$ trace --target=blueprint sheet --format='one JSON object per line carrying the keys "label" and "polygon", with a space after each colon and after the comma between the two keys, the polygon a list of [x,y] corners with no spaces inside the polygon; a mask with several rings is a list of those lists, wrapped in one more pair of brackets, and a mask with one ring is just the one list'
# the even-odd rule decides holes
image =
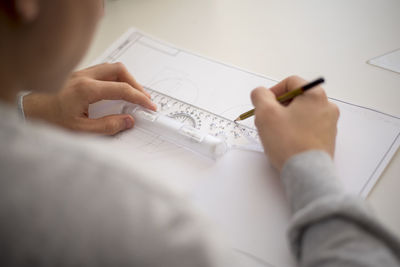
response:
{"label": "blueprint sheet", "polygon": [[[217,161],[210,160],[166,142],[157,136],[143,132],[139,129],[131,129],[109,140],[117,145],[122,145],[131,151],[131,162],[151,177],[161,180],[179,189],[186,194],[188,200],[198,207],[222,234],[230,246],[240,254],[253,259],[262,265],[281,267],[294,265],[286,240],[286,232],[291,214],[277,172],[270,167],[267,157],[261,152],[233,150]],[[96,62],[122,62],[139,82],[152,89],[231,120],[251,108],[250,93],[253,88],[260,86],[269,87],[277,83],[272,79],[190,53],[135,30],[131,29],[110,47]],[[335,160],[338,175],[348,192],[366,197],[400,145],[400,119],[383,113],[337,100],[330,99],[340,107],[341,114],[338,126],[337,146]],[[244,122],[248,127],[254,127],[254,119],[249,119]]]}

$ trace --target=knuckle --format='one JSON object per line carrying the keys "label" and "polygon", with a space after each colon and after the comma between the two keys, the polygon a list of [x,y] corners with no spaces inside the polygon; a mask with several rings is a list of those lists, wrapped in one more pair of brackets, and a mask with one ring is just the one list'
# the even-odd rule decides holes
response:
{"label": "knuckle", "polygon": [[338,106],[335,104],[331,102],[330,103],[330,107],[332,111],[332,113],[336,116],[334,117],[339,118],[340,114],[340,110]]}
{"label": "knuckle", "polygon": [[104,127],[104,131],[105,133],[110,135],[114,134],[118,131],[119,127],[119,123],[117,121],[113,120],[109,120],[105,122]]}
{"label": "knuckle", "polygon": [[320,97],[327,99],[327,95],[324,89],[322,88],[319,89],[321,90],[317,90],[317,94],[318,93]]}
{"label": "knuckle", "polygon": [[84,71],[82,69],[81,71],[77,71],[72,73],[71,75],[71,79],[76,79],[83,75]]}
{"label": "knuckle", "polygon": [[306,83],[306,81],[302,78],[301,77],[296,75],[292,75],[285,79],[283,82],[288,90],[292,90],[298,88]]}
{"label": "knuckle", "polygon": [[252,100],[255,101],[253,100],[257,99],[258,95],[258,90],[257,89],[259,88],[254,89],[251,93],[251,95],[250,95]]}
{"label": "knuckle", "polygon": [[81,77],[80,79],[79,77],[78,84],[78,88],[86,88],[90,86],[91,81],[92,80],[86,77]]}
{"label": "knuckle", "polygon": [[128,83],[124,82],[120,82],[120,88],[119,86],[120,90],[120,97],[125,99],[126,98],[130,98],[128,97],[134,93],[134,91],[132,89],[132,88]]}
{"label": "knuckle", "polygon": [[81,123],[77,124],[71,124],[67,127],[73,131],[78,132],[86,132],[90,130],[88,129],[87,129],[86,125]]}
{"label": "knuckle", "polygon": [[104,63],[103,63],[97,66],[99,69],[111,69],[113,65],[113,63],[106,62]]}
{"label": "knuckle", "polygon": [[254,89],[251,93],[251,98],[253,101],[254,103],[254,100],[258,100],[260,98],[261,94],[265,89],[266,91],[266,88],[262,87],[258,87]]}
{"label": "knuckle", "polygon": [[131,85],[126,82],[120,82],[120,87],[121,85],[122,90],[127,91],[131,91],[132,88]]}
{"label": "knuckle", "polygon": [[305,80],[301,77],[297,75],[292,75],[287,78],[287,79],[290,84],[293,84],[297,86],[299,84],[301,84],[305,82]]}
{"label": "knuckle", "polygon": [[312,95],[317,100],[327,102],[328,100],[325,90],[321,88],[315,88],[317,89],[310,90],[310,95]]}
{"label": "knuckle", "polygon": [[126,68],[124,64],[120,62],[116,62],[115,64],[114,62],[114,67],[116,68],[117,72],[126,72]]}
{"label": "knuckle", "polygon": [[260,128],[261,124],[261,118],[258,116],[256,116],[254,122],[257,129]]}
{"label": "knuckle", "polygon": [[78,79],[75,87],[75,92],[79,95],[87,95],[91,85],[91,80],[89,78],[85,77],[82,77]]}
{"label": "knuckle", "polygon": [[297,75],[291,75],[286,79],[290,80],[294,80],[297,81],[298,80],[302,80],[304,79]]}

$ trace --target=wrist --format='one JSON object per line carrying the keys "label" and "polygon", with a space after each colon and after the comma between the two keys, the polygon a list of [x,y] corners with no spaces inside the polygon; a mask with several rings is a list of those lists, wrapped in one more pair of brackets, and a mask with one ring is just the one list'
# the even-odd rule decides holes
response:
{"label": "wrist", "polygon": [[340,184],[336,177],[335,169],[333,161],[329,153],[323,150],[309,150],[295,155],[288,159],[284,165],[281,172],[281,178],[293,211],[295,212],[303,208],[315,200],[328,195],[339,194],[343,192]]}
{"label": "wrist", "polygon": [[312,151],[318,151],[322,153],[322,152],[328,155],[331,159],[332,161],[334,152],[333,153],[334,147],[330,150],[327,146],[322,144],[318,144],[318,142],[313,142],[315,143],[308,143],[293,145],[285,148],[287,149],[282,149],[280,156],[277,161],[278,163],[278,171],[282,171],[286,163],[298,155]]}
{"label": "wrist", "polygon": [[54,95],[50,94],[46,94],[32,93],[33,94],[26,95],[23,100],[23,103],[25,119],[29,120],[30,119],[41,119],[50,122],[55,122],[54,119],[56,112],[56,100]]}

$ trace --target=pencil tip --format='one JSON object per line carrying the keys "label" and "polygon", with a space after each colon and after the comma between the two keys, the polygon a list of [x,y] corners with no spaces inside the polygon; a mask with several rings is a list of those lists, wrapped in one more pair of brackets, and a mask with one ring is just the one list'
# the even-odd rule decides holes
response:
{"label": "pencil tip", "polygon": [[241,119],[239,118],[238,118],[234,120],[235,123],[239,121]]}

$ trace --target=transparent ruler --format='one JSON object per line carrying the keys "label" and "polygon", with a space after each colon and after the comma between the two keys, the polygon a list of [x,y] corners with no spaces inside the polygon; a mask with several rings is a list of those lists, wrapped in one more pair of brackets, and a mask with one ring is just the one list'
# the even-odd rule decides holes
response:
{"label": "transparent ruler", "polygon": [[250,127],[238,124],[228,119],[177,99],[159,92],[149,87],[145,87],[146,91],[149,92],[153,101],[158,107],[158,112],[175,119],[187,125],[224,140],[228,144],[230,148],[256,151],[263,152],[263,148],[260,142],[257,130]]}

